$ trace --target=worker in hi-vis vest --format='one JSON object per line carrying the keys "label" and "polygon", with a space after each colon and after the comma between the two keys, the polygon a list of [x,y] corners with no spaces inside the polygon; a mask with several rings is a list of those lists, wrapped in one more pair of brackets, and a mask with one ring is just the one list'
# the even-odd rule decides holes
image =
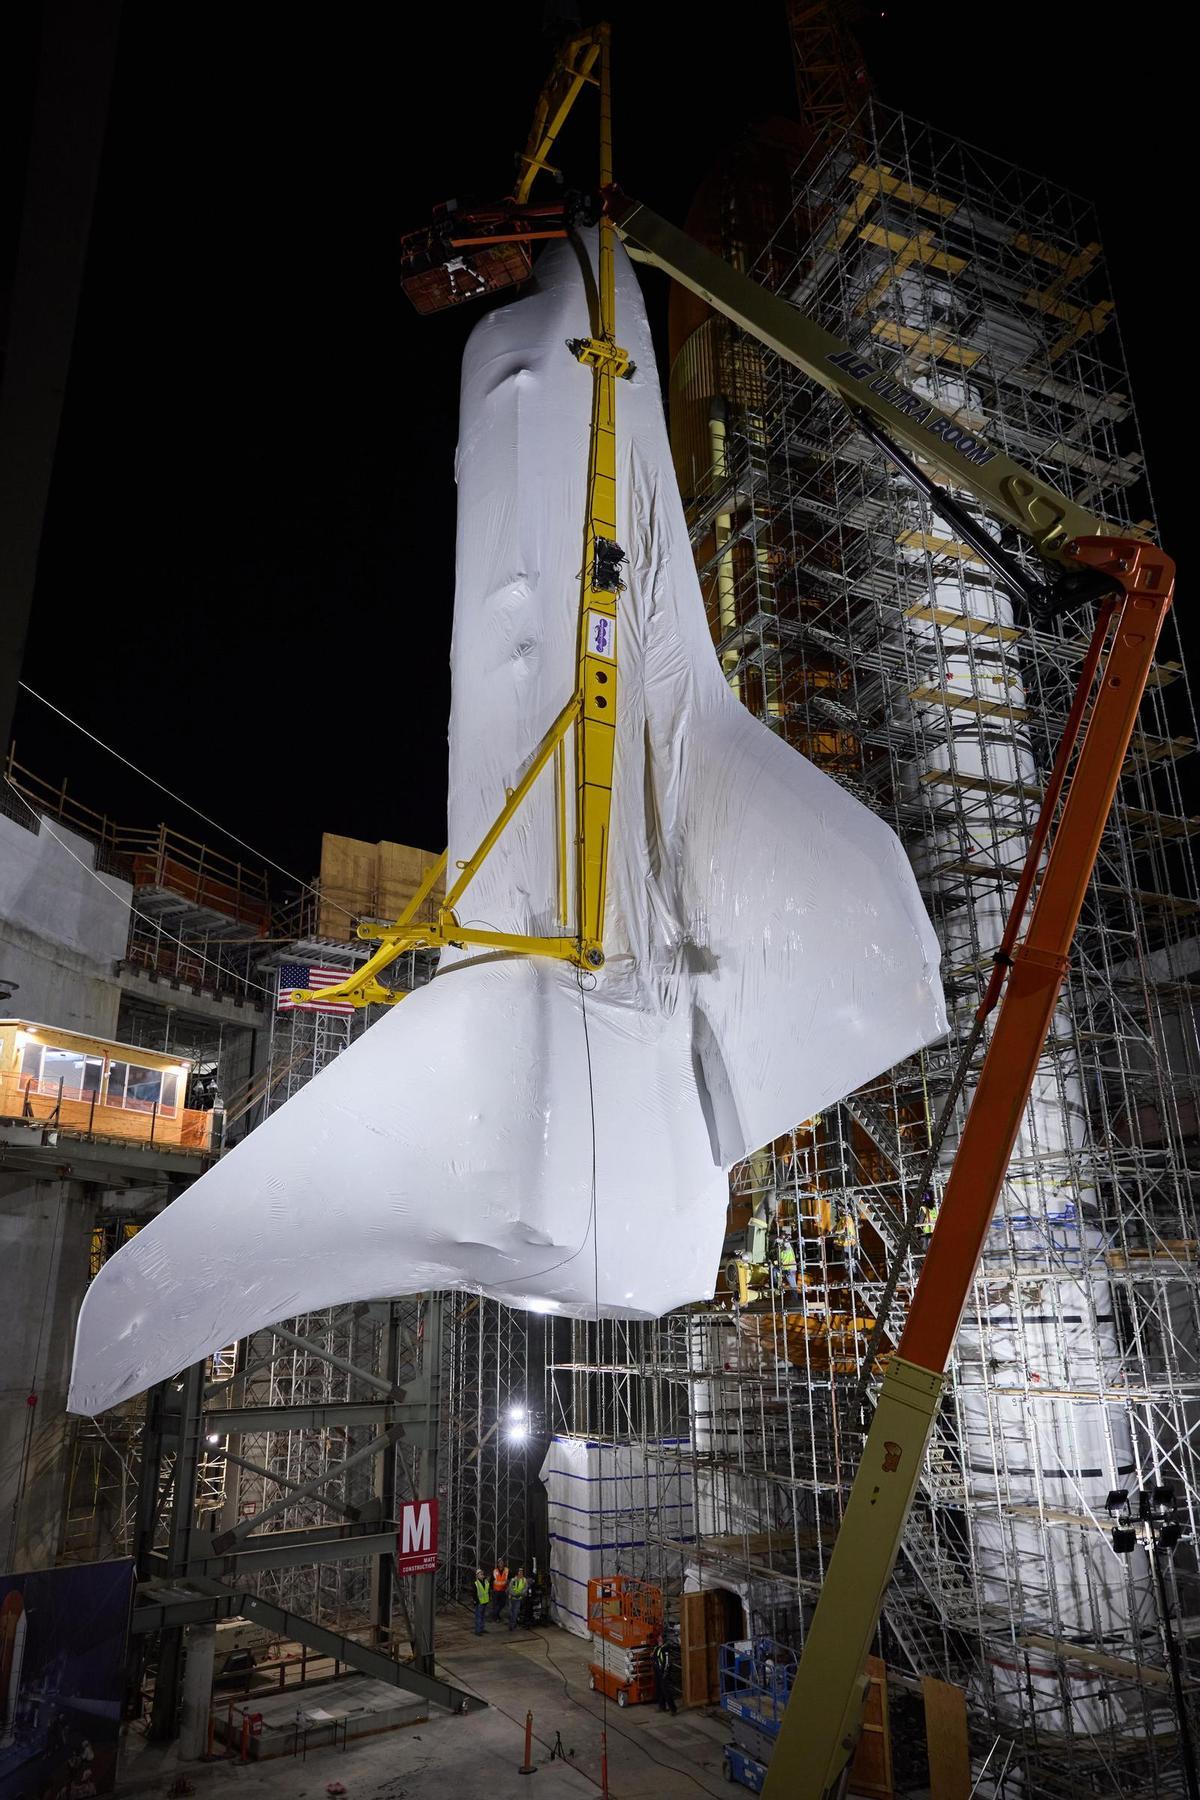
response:
{"label": "worker in hi-vis vest", "polygon": [[475,1598],[475,1635],[482,1635],[485,1631],[486,1613],[490,1596],[490,1584],[483,1569],[479,1567],[475,1572],[474,1584]]}
{"label": "worker in hi-vis vest", "polygon": [[787,1235],[781,1234],[777,1244],[777,1262],[783,1284],[791,1293],[798,1293],[797,1276],[797,1259],[795,1247]]}
{"label": "worker in hi-vis vest", "polygon": [[493,1616],[497,1621],[501,1618],[506,1603],[509,1580],[509,1569],[505,1557],[500,1557],[494,1566],[491,1584],[493,1600],[492,1608]]}
{"label": "worker in hi-vis vest", "polygon": [[674,1715],[677,1711],[671,1680],[670,1651],[665,1635],[660,1635],[653,1640],[653,1665],[657,1706],[659,1711],[668,1711]]}
{"label": "worker in hi-vis vest", "polygon": [[522,1606],[528,1589],[528,1583],[522,1566],[509,1584],[509,1631],[514,1630],[521,1621]]}

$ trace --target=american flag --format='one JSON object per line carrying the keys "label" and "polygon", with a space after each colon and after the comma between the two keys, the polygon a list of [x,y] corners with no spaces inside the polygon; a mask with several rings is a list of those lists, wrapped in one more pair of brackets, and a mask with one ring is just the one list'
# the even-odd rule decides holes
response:
{"label": "american flag", "polygon": [[350,973],[347,969],[285,962],[279,969],[277,1009],[294,1008],[348,1015],[354,1012],[354,1006],[348,1001],[323,1002],[319,999],[298,1001],[293,997],[297,991],[311,990],[316,991],[342,983]]}

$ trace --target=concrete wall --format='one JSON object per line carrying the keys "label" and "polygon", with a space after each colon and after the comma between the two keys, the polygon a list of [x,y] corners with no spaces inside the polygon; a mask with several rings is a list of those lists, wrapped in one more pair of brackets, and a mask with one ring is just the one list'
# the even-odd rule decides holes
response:
{"label": "concrete wall", "polygon": [[42,1023],[115,1037],[120,991],[114,965],[125,955],[133,887],[112,874],[94,872],[94,845],[56,822],[43,820],[37,832],[0,813],[0,976],[19,986],[1,1011]]}

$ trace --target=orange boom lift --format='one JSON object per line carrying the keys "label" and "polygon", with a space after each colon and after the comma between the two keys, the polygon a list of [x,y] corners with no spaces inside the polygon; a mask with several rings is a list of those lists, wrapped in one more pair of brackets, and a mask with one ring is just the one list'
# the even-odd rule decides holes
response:
{"label": "orange boom lift", "polygon": [[[887,1370],[763,1790],[773,1800],[831,1800],[841,1791],[860,1728],[866,1663],[941,1394],[948,1363],[1064,979],[1071,945],[1175,585],[1173,561],[1150,542],[1119,537],[1034,472],[1023,468],[811,320],[602,179],[601,193],[532,209],[528,194],[576,97],[603,72],[602,117],[606,131],[608,27],[602,26],[567,41],[543,92],[512,197],[489,206],[441,208],[431,227],[404,240],[404,286],[420,312],[434,310],[523,281],[532,268],[528,244],[600,216],[602,241],[614,227],[633,258],[660,268],[738,326],[841,398],[861,434],[882,451],[1038,622],[1089,604],[1096,608],[1095,627],[1009,919],[956,1081],[995,1009],[996,1020],[903,1332]],[[615,1630],[638,1633],[645,1622],[625,1617],[626,1597],[619,1576],[588,1593],[598,1632],[611,1613]],[[1019,531],[1043,565],[1041,578],[999,543],[979,513]]]}

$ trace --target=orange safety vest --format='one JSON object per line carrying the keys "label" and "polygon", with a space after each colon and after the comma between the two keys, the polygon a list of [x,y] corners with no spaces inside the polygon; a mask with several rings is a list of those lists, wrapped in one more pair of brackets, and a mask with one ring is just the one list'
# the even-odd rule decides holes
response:
{"label": "orange safety vest", "polygon": [[508,1570],[497,1567],[493,1572],[493,1590],[497,1593],[502,1593],[508,1585]]}

